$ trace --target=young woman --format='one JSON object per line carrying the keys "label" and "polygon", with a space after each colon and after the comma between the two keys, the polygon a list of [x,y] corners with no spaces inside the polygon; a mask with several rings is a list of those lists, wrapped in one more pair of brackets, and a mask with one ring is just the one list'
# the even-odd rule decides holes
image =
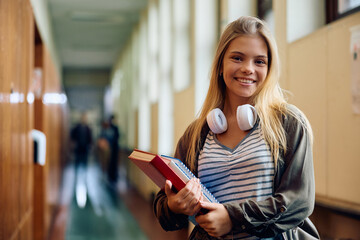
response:
{"label": "young woman", "polygon": [[[279,61],[276,43],[265,23],[255,17],[242,17],[227,26],[220,39],[212,68],[209,90],[199,117],[190,125],[178,143],[175,156],[183,161],[212,193],[220,203],[210,203],[203,201],[198,179],[193,179],[178,193],[171,191],[171,182],[167,181],[164,191],[158,193],[154,202],[154,211],[160,223],[165,230],[176,230],[187,226],[189,216],[195,214],[202,208],[208,210],[207,214],[197,215],[196,220],[198,224],[190,235],[190,239],[263,239],[318,239],[318,233],[308,217],[313,212],[315,193],[312,153],[312,130],[304,114],[294,106],[287,103],[279,86]],[[241,128],[241,121],[248,112],[254,119],[248,128]],[[240,106],[247,106],[245,113],[237,109]],[[227,129],[217,130],[223,126],[226,120]],[[211,110],[218,108],[216,114]],[[219,123],[217,129],[214,123]]]}

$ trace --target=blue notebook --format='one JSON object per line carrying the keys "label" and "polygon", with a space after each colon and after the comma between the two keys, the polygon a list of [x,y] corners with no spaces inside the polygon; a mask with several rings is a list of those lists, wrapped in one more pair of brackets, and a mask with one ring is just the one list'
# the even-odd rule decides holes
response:
{"label": "blue notebook", "polygon": [[[186,166],[182,161],[176,158],[171,157],[163,155],[160,157],[163,157],[171,161],[169,165],[183,181],[187,183],[189,180],[196,177]],[[217,200],[207,188],[201,183],[200,182],[202,192],[204,197],[204,200],[211,203],[219,203]],[[195,220],[195,216],[189,216],[189,220],[195,225],[197,224]]]}

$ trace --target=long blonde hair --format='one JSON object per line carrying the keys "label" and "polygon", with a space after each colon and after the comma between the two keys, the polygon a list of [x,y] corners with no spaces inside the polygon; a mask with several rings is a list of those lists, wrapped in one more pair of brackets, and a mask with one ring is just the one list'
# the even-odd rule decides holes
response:
{"label": "long blonde hair", "polygon": [[[283,91],[279,85],[279,75],[280,69],[278,52],[276,43],[269,29],[264,22],[259,19],[254,17],[244,16],[230,23],[221,35],[215,55],[210,75],[210,82],[208,92],[199,116],[195,122],[191,126],[190,132],[191,134],[189,147],[187,153],[187,163],[193,171],[196,170],[196,154],[201,142],[201,131],[206,121],[207,114],[214,108],[224,108],[225,94],[226,87],[224,81],[220,76],[224,56],[232,40],[240,36],[249,35],[257,35],[262,37],[267,44],[268,52],[268,73],[265,80],[256,91],[250,100],[251,104],[255,106],[259,116],[261,129],[265,139],[270,148],[274,160],[276,165],[279,155],[280,149],[286,152],[286,137],[284,129],[282,126],[282,115],[291,111],[286,108],[287,103],[285,99]],[[306,120],[306,124],[311,131],[310,126]]]}

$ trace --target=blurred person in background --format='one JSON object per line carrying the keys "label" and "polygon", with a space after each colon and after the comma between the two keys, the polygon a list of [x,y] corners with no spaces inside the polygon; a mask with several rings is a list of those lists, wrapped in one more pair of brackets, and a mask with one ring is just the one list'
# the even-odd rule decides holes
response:
{"label": "blurred person in background", "polygon": [[97,158],[100,164],[102,172],[104,176],[107,176],[108,169],[110,156],[111,153],[110,144],[112,132],[109,122],[107,120],[103,120],[101,124],[101,127],[100,134],[97,141],[96,146],[96,152]]}
{"label": "blurred person in background", "polygon": [[110,184],[112,185],[116,185],[118,178],[118,166],[119,146],[119,141],[120,135],[119,130],[116,124],[115,123],[115,115],[111,115],[109,118],[109,128],[107,131],[107,136],[109,141],[110,149],[110,157],[108,167],[108,179]]}
{"label": "blurred person in background", "polygon": [[82,113],[80,118],[80,122],[75,125],[71,131],[70,135],[72,142],[74,146],[75,160],[75,166],[77,170],[80,166],[86,167],[87,165],[89,152],[91,148],[92,142],[92,131],[90,127],[88,125],[87,119],[87,115],[86,113]]}

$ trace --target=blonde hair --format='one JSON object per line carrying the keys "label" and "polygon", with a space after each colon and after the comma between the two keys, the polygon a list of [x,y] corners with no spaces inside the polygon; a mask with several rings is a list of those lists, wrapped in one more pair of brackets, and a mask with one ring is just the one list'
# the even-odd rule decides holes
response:
{"label": "blonde hair", "polygon": [[[190,127],[190,141],[189,148],[187,152],[187,163],[194,172],[197,165],[195,163],[197,151],[201,143],[201,131],[206,121],[207,114],[214,108],[224,108],[225,94],[226,87],[224,81],[220,76],[224,56],[232,40],[240,36],[249,35],[257,35],[262,37],[267,45],[268,51],[268,72],[265,80],[256,91],[250,100],[250,103],[255,106],[259,116],[261,129],[265,139],[270,148],[274,160],[276,165],[279,155],[280,149],[286,152],[286,137],[284,129],[282,126],[282,115],[289,113],[298,119],[299,117],[290,110],[286,108],[287,103],[285,99],[283,91],[279,85],[279,75],[280,69],[278,52],[276,43],[269,29],[264,22],[259,19],[254,17],[244,16],[230,23],[221,35],[215,55],[210,75],[210,82],[208,92],[199,116],[195,122]],[[311,128],[304,116],[305,121],[304,125],[308,128],[311,136]]]}

